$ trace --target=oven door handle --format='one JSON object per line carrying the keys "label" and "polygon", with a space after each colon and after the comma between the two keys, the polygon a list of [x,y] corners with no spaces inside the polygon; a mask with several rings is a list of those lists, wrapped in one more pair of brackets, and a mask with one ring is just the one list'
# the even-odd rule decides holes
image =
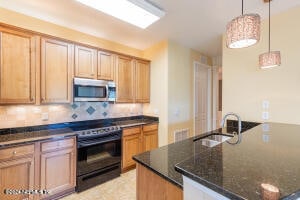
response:
{"label": "oven door handle", "polygon": [[97,145],[110,142],[121,140],[122,139],[118,136],[114,137],[112,137],[105,139],[90,141],[89,142],[85,141],[78,141],[77,143],[77,147],[80,148],[88,147],[90,146]]}

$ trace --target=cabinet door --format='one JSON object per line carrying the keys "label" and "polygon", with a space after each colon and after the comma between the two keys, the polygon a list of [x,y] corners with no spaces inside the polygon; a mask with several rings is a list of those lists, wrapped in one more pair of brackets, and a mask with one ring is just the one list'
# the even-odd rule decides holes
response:
{"label": "cabinet door", "polygon": [[75,75],[76,77],[89,78],[96,79],[97,71],[96,73],[97,67],[97,50],[90,48],[85,47],[76,45],[75,48]]}
{"label": "cabinet door", "polygon": [[5,189],[10,189],[21,190],[19,189],[30,190],[36,189],[38,188],[34,188],[34,161],[33,157],[29,157],[27,158],[21,158],[13,160],[0,162],[0,199],[11,200],[32,200],[35,195],[30,195],[26,194],[22,195],[9,195],[4,193]]}
{"label": "cabinet door", "polygon": [[131,103],[129,102],[134,102],[134,92],[133,88],[134,80],[134,66],[133,59],[129,57],[121,56],[117,56],[116,76],[116,80],[117,96],[116,101],[119,102],[126,102]]}
{"label": "cabinet door", "polygon": [[8,30],[0,28],[0,45],[1,56],[0,69],[0,103],[8,104],[13,103],[19,103],[26,104],[35,102],[35,79],[36,57],[36,47],[37,37],[31,34],[12,30]]}
{"label": "cabinet door", "polygon": [[[75,148],[70,148],[62,150],[46,153],[41,154],[41,176],[40,174],[41,189],[45,189],[51,192],[50,195],[54,195],[60,192],[64,192],[66,190],[74,188],[76,184],[76,165]],[[48,197],[46,194],[42,197]]]}
{"label": "cabinet door", "polygon": [[158,125],[156,124],[152,124],[154,125],[144,125],[143,128],[143,151],[149,151],[153,149],[158,148]]}
{"label": "cabinet door", "polygon": [[138,60],[136,60],[135,71],[135,81],[136,79],[135,88],[136,102],[143,103],[149,103],[150,101],[150,63],[146,61]]}
{"label": "cabinet door", "polygon": [[74,47],[72,44],[52,39],[42,38],[41,45],[41,98],[42,96],[41,103],[70,103],[72,100],[72,84],[74,60],[73,61]]}
{"label": "cabinet door", "polygon": [[140,133],[134,133],[136,134],[131,134],[127,136],[123,136],[122,145],[122,169],[124,169],[129,168],[135,166],[135,162],[132,158],[132,156],[133,156],[140,153],[141,151],[141,137]]}
{"label": "cabinet door", "polygon": [[110,53],[101,51],[98,51],[98,72],[97,78],[103,80],[114,80],[114,67],[115,69],[114,60],[114,55]]}

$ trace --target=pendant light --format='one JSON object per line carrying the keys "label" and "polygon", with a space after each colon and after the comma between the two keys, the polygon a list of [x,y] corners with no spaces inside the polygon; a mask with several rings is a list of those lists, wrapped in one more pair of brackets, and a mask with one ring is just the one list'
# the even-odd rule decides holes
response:
{"label": "pendant light", "polygon": [[272,0],[268,0],[269,6],[269,37],[268,52],[264,53],[259,55],[259,65],[261,69],[265,69],[274,67],[279,66],[280,66],[281,62],[281,58],[280,51],[270,51],[271,35],[271,31],[270,26],[271,28],[270,8],[270,1]]}
{"label": "pendant light", "polygon": [[260,39],[260,16],[257,14],[244,14],[243,1],[243,0],[242,1],[242,15],[235,18],[230,22],[227,24],[226,31],[226,46],[229,48],[242,48],[251,46],[257,43]]}

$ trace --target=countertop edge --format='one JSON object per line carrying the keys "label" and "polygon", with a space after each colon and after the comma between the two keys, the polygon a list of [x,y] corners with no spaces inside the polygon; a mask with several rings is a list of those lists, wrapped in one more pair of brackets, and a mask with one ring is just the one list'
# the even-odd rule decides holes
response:
{"label": "countertop edge", "polygon": [[46,140],[50,139],[57,140],[73,136],[76,136],[76,134],[75,132],[71,132],[69,133],[65,133],[50,135],[47,136],[33,137],[25,139],[21,139],[13,140],[5,142],[1,142],[0,144],[0,148],[5,148],[11,146],[17,145],[21,145],[35,142],[40,141]]}

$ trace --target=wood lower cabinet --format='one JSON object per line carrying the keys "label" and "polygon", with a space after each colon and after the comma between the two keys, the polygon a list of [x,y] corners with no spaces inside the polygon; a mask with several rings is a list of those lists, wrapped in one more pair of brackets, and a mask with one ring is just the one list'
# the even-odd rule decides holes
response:
{"label": "wood lower cabinet", "polygon": [[72,100],[72,80],[73,76],[74,56],[74,48],[73,44],[54,39],[48,38],[42,38],[41,43],[41,103],[70,103]]}
{"label": "wood lower cabinet", "polygon": [[140,103],[149,103],[150,101],[150,62],[141,60],[136,60],[135,65],[135,102]]}
{"label": "wood lower cabinet", "polygon": [[74,137],[69,139],[54,141],[46,142],[41,144],[41,158],[40,163],[41,161],[40,170],[40,188],[51,192],[49,195],[43,195],[42,198],[50,199],[66,191],[74,189],[76,185],[76,141]]}
{"label": "wood lower cabinet", "polygon": [[[74,137],[54,141],[53,140],[33,143],[34,144],[16,146],[3,149],[0,149],[0,199],[9,200],[28,200],[51,199],[55,199],[70,193],[74,191],[76,184],[76,138]],[[9,195],[4,193],[5,189],[18,190],[46,190],[50,192],[48,195],[35,194],[29,194]]]}
{"label": "wood lower cabinet", "polygon": [[96,79],[97,75],[97,50],[95,49],[77,45],[75,47],[75,76],[78,77],[87,78]]}
{"label": "wood lower cabinet", "polygon": [[129,128],[124,128],[123,130],[122,147],[122,171],[126,171],[135,167],[135,162],[132,158],[133,156],[143,152],[148,151],[154,149],[158,147],[158,124],[153,124],[133,127]]}
{"label": "wood lower cabinet", "polygon": [[183,200],[183,190],[156,174],[140,164],[137,164],[136,176],[137,176],[136,180],[137,180],[136,188],[137,194],[137,200]]}
{"label": "wood lower cabinet", "polygon": [[34,145],[24,145],[26,146],[21,146],[4,149],[0,150],[0,199],[11,200],[32,200],[34,197],[34,195],[24,194],[13,195],[11,194],[5,194],[3,191],[12,192],[11,190],[22,190],[20,189],[27,190],[34,189],[34,166],[35,168],[34,161]]}
{"label": "wood lower cabinet", "polygon": [[135,155],[141,153],[142,149],[141,137],[141,127],[132,127],[134,128],[129,128],[123,129],[122,148],[122,168],[123,172],[124,170],[133,168],[135,165],[135,161],[131,157]]}
{"label": "wood lower cabinet", "polygon": [[143,147],[143,151],[149,151],[158,147],[158,124],[153,124],[149,125],[144,125],[143,128]]}
{"label": "wood lower cabinet", "polygon": [[12,30],[0,27],[0,54],[1,52],[0,61],[0,104],[14,104],[18,103],[27,104],[31,104],[35,103],[35,82],[36,78],[35,76],[37,64],[36,61],[38,54],[36,50],[37,43],[38,41],[38,37],[30,33]]}

